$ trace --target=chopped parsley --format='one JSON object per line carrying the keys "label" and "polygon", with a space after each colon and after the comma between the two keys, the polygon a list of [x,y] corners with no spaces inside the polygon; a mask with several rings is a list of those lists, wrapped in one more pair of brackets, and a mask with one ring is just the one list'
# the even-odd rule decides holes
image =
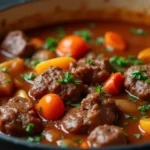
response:
{"label": "chopped parsley", "polygon": [[146,112],[150,110],[150,105],[141,105],[143,106],[139,106],[138,109],[138,111],[139,109],[142,115],[146,114]]}
{"label": "chopped parsley", "polygon": [[133,70],[132,73],[132,79],[141,80],[146,80],[148,78],[147,74],[143,73],[143,71],[135,70]]}
{"label": "chopped parsley", "polygon": [[26,132],[31,132],[35,126],[33,123],[29,123],[27,127],[26,128]]}
{"label": "chopped parsley", "polygon": [[56,28],[56,32],[58,33],[58,39],[60,40],[66,36],[66,34],[64,30],[63,26],[59,26]]}
{"label": "chopped parsley", "polygon": [[36,136],[32,137],[28,137],[27,141],[29,142],[33,142],[38,143],[40,142],[43,137],[44,139],[44,136]]}
{"label": "chopped parsley", "polygon": [[124,117],[127,119],[131,118],[131,115],[125,114],[124,113]]}
{"label": "chopped parsley", "polygon": [[21,76],[23,80],[27,81],[30,80],[34,79],[36,76],[33,72],[29,72],[31,73],[24,74]]}
{"label": "chopped parsley", "polygon": [[7,72],[8,68],[6,67],[2,67],[4,68],[1,68],[2,73],[3,72]]}
{"label": "chopped parsley", "polygon": [[9,83],[12,81],[9,79],[7,79],[6,82]]}
{"label": "chopped parsley", "polygon": [[106,51],[109,52],[113,52],[114,50],[114,48],[110,46],[107,46]]}
{"label": "chopped parsley", "polygon": [[138,99],[135,97],[130,95],[129,100],[130,100],[135,103],[136,103]]}
{"label": "chopped parsley", "polygon": [[90,124],[91,122],[86,118],[84,121],[85,124]]}
{"label": "chopped parsley", "polygon": [[142,61],[138,59],[137,59],[133,56],[129,56],[127,60],[125,57],[123,57],[114,56],[109,59],[110,62],[117,71],[119,71],[123,72],[124,70],[124,68],[128,67],[126,66],[134,65],[138,65],[142,64]]}
{"label": "chopped parsley", "polygon": [[86,61],[87,64],[92,65],[94,64],[92,60],[88,59]]}
{"label": "chopped parsley", "polygon": [[66,84],[69,83],[80,84],[80,81],[79,80],[75,80],[72,75],[67,72],[65,75],[64,79],[58,79],[58,82]]}
{"label": "chopped parsley", "polygon": [[33,62],[33,66],[35,67],[40,63],[44,61],[42,60],[36,60],[34,61]]}
{"label": "chopped parsley", "polygon": [[150,79],[147,79],[145,82],[148,84],[150,84]]}
{"label": "chopped parsley", "polygon": [[77,143],[81,144],[83,141],[82,140],[77,138],[73,138],[72,140]]}
{"label": "chopped parsley", "polygon": [[145,36],[147,35],[147,33],[144,29],[140,28],[136,28],[132,27],[130,31],[132,31],[130,32],[136,35]]}
{"label": "chopped parsley", "polygon": [[124,117],[127,119],[133,119],[131,120],[135,121],[139,119],[135,116],[133,116],[126,114],[124,114]]}
{"label": "chopped parsley", "polygon": [[103,87],[100,85],[98,85],[96,91],[96,92],[100,93],[104,92]]}
{"label": "chopped parsley", "polygon": [[70,106],[77,107],[81,106],[80,105],[80,103],[76,103],[78,104],[70,104]]}
{"label": "chopped parsley", "polygon": [[82,37],[85,41],[90,42],[91,42],[92,35],[90,31],[91,30],[85,29],[84,30],[76,31],[75,30],[75,34]]}
{"label": "chopped parsley", "polygon": [[95,43],[96,45],[100,45],[104,43],[104,37],[97,37],[95,41]]}
{"label": "chopped parsley", "polygon": [[145,119],[149,117],[147,116],[142,116],[141,119]]}
{"label": "chopped parsley", "polygon": [[123,131],[124,135],[127,136],[128,136],[128,133],[125,131]]}
{"label": "chopped parsley", "polygon": [[51,37],[48,37],[46,40],[44,47],[44,48],[48,49],[52,52],[55,52],[55,49],[58,43],[59,42],[55,39]]}
{"label": "chopped parsley", "polygon": [[62,148],[67,148],[69,146],[65,143],[61,143],[60,146]]}
{"label": "chopped parsley", "polygon": [[124,125],[122,126],[126,126],[130,123],[126,122],[122,124]]}
{"label": "chopped parsley", "polygon": [[64,135],[61,135],[61,139],[65,139]]}
{"label": "chopped parsley", "polygon": [[142,134],[132,134],[138,139],[140,139],[141,135]]}

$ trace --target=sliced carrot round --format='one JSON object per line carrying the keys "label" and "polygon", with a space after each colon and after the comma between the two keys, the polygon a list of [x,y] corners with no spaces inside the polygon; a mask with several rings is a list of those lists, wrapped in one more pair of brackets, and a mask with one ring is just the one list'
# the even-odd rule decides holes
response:
{"label": "sliced carrot round", "polygon": [[146,60],[146,61],[150,60],[150,48],[149,48],[142,50],[140,53],[139,51],[138,57],[139,59]]}
{"label": "sliced carrot round", "polygon": [[140,122],[140,127],[148,134],[150,134],[150,118],[145,118],[147,119],[141,119]]}
{"label": "sliced carrot round", "polygon": [[126,44],[123,38],[122,37],[122,36],[115,32],[106,32],[104,36],[105,40],[105,44],[107,48],[108,46],[114,48],[116,50],[120,51],[124,51],[126,47]]}

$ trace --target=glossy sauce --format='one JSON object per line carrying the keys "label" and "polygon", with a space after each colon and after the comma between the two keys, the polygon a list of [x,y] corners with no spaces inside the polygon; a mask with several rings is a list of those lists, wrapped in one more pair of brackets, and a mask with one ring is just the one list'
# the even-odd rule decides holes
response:
{"label": "glossy sauce", "polygon": [[[127,44],[127,48],[126,51],[122,52],[115,51],[109,52],[106,51],[104,45],[97,46],[93,43],[92,46],[93,51],[99,54],[109,58],[115,55],[126,57],[130,55],[138,56],[136,55],[142,50],[146,48],[150,47],[150,31],[149,27],[144,26],[118,22],[94,22],[95,25],[92,26],[91,22],[81,22],[79,23],[72,23],[62,24],[58,26],[56,25],[37,29],[30,31],[27,32],[27,35],[29,35],[29,37],[37,37],[41,39],[46,40],[48,36],[57,38],[58,34],[56,30],[59,26],[63,26],[64,28],[65,33],[68,35],[73,34],[75,30],[76,31],[86,29],[90,30],[92,34],[92,39],[95,39],[100,36],[104,36],[104,33],[108,31],[113,31],[118,33],[123,36]],[[127,139],[128,139],[128,143],[141,143],[145,142],[150,141],[150,135],[147,134],[139,128],[139,120],[143,115],[142,116],[139,110],[137,114],[128,114],[135,117],[137,117],[138,118],[134,120],[130,118],[128,119],[125,118],[123,113],[121,112],[120,111],[119,120],[120,120],[119,125],[128,134]],[[61,139],[63,134],[64,138],[70,139],[77,138],[83,140],[87,139],[87,135],[83,135],[69,134],[65,131],[61,127],[58,122],[45,122],[46,131],[47,130],[55,130],[55,132],[58,132],[58,139],[60,138]],[[134,34],[130,32],[131,27],[140,28],[141,28],[147,31],[149,33],[145,36],[141,36],[135,35]],[[49,134],[46,134],[46,138],[42,139],[41,143],[49,144],[52,145],[56,145],[57,143],[55,140],[51,142],[51,138]],[[115,96],[116,97],[120,99],[126,99],[130,101],[131,97],[128,93],[124,91],[121,95]],[[31,86],[32,85],[24,81],[20,81],[23,82],[23,86],[21,88],[28,92]],[[144,104],[144,102],[140,100],[136,100],[135,105],[139,106]],[[1,55],[0,57],[0,61],[2,62],[9,59]],[[136,134],[141,134],[141,137],[138,139],[133,135]],[[149,112],[145,114],[147,115],[146,116],[150,117],[150,112]],[[20,75],[19,75],[15,78],[19,80],[20,80]],[[124,126],[123,124],[128,121],[128,125]],[[25,72],[32,71],[30,70],[26,70]]]}

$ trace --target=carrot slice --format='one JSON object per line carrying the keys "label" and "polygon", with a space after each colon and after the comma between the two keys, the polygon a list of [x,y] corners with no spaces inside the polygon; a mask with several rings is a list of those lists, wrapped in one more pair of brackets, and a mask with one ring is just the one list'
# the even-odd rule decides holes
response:
{"label": "carrot slice", "polygon": [[150,134],[150,118],[145,118],[147,119],[141,119],[140,122],[140,127],[148,134]]}
{"label": "carrot slice", "polygon": [[120,93],[121,89],[121,87],[123,84],[124,79],[123,75],[119,72],[112,74],[106,81],[103,86],[103,88],[106,92],[107,91],[112,94],[116,94]]}
{"label": "carrot slice", "polygon": [[122,35],[117,34],[119,33],[113,32],[106,32],[104,36],[105,40],[105,44],[107,48],[109,46],[115,49],[116,50],[120,51],[124,51],[126,47],[126,44],[124,40],[121,36]]}
{"label": "carrot slice", "polygon": [[69,69],[69,65],[71,62],[75,62],[77,61],[73,58],[69,57],[59,57],[57,58],[56,58],[45,61],[42,62],[35,67],[35,72],[36,70],[37,74],[39,74],[46,70],[50,67],[52,66],[59,67],[63,69]]}
{"label": "carrot slice", "polygon": [[146,60],[150,60],[150,48],[149,48],[142,50],[140,53],[139,51],[138,57],[139,59]]}

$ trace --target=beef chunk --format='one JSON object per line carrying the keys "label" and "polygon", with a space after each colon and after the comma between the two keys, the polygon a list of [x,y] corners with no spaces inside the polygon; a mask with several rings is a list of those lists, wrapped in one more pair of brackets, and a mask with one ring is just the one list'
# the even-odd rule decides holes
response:
{"label": "beef chunk", "polygon": [[101,83],[105,81],[113,71],[113,69],[108,60],[109,59],[93,59],[95,58],[91,59],[84,58],[80,59],[77,63],[72,63],[70,64],[70,68],[71,72],[72,72],[80,76],[82,80],[85,84],[91,85],[91,84],[93,85]]}
{"label": "beef chunk", "polygon": [[118,145],[125,145],[126,143],[126,138],[121,128],[117,127],[118,126],[102,125],[104,126],[99,126],[94,129],[90,134],[88,137],[88,142],[89,142],[91,147],[98,148],[107,146]]}
{"label": "beef chunk", "polygon": [[1,48],[3,49],[14,56],[19,57],[30,57],[33,53],[35,49],[34,45],[28,41],[27,37],[25,36],[23,32],[18,30],[19,31],[13,31],[8,33],[8,35],[7,35],[2,43]]}
{"label": "beef chunk", "polygon": [[[142,99],[149,99],[150,97],[150,84],[147,84],[145,80],[144,80],[133,78],[133,74],[132,73],[136,70],[143,74],[146,74],[148,79],[149,77],[150,79],[150,65],[141,65],[139,66],[132,66],[129,68],[127,70],[124,75],[125,75],[125,80],[124,85],[127,90],[134,95]],[[143,67],[145,71],[142,71]]]}
{"label": "beef chunk", "polygon": [[[50,67],[50,68],[37,77],[34,81],[33,87],[32,87],[30,91],[30,95],[35,99],[39,99],[45,95],[45,94],[52,93],[58,94],[64,102],[75,102],[80,100],[81,98],[81,96],[84,91],[84,86],[82,82],[78,76],[70,73],[57,67]],[[70,77],[68,78],[72,77],[73,81],[77,81],[78,83],[69,82],[67,83],[62,83],[58,81],[60,80],[64,80],[66,77],[68,73]]]}
{"label": "beef chunk", "polygon": [[110,124],[111,126],[115,120],[117,115],[116,112],[116,107],[113,99],[112,99],[107,95],[103,94],[93,93],[94,94],[90,94],[81,102],[81,106],[79,107],[74,108],[67,112],[67,114],[62,118],[61,122],[65,130],[72,133],[87,133],[94,129],[96,126],[106,124]]}
{"label": "beef chunk", "polygon": [[[9,100],[5,105],[1,106],[0,107],[0,131],[7,134],[17,136],[21,136],[28,135],[36,133],[40,133],[42,130],[43,129],[42,122],[39,117],[38,117],[36,112],[33,106],[27,99],[18,96]],[[26,129],[32,122],[33,126],[33,127],[30,132],[27,132]]]}
{"label": "beef chunk", "polygon": [[13,89],[13,82],[11,77],[8,73],[2,72],[0,70],[0,95],[10,95],[12,93]]}

